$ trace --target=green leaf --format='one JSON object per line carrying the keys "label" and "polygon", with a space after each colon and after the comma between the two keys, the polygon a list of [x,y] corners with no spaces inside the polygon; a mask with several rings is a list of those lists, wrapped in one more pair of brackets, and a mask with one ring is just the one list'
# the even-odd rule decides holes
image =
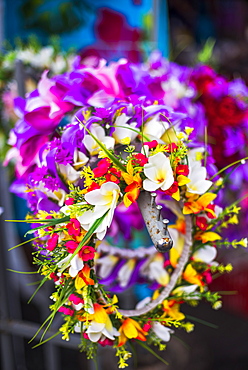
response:
{"label": "green leaf", "polygon": [[202,324],[215,329],[218,329],[218,326],[214,324],[213,324],[201,319],[188,315],[186,315],[187,318],[194,321]]}
{"label": "green leaf", "polygon": [[[66,222],[70,220],[70,216],[66,216],[60,219],[54,219],[45,225],[45,229],[46,228],[62,223]],[[44,229],[44,225],[41,225],[41,226],[34,228],[30,230],[25,233],[24,237],[26,237],[26,235],[31,234],[37,230],[42,229]],[[40,221],[38,220],[36,220],[36,223],[40,223]]]}
{"label": "green leaf", "polygon": [[39,290],[48,279],[48,276],[50,275],[46,275],[42,280],[39,285],[36,289],[35,291],[29,299],[28,301],[28,305],[32,300],[33,298]]}
{"label": "green leaf", "polygon": [[36,238],[29,239],[19,244],[14,246],[14,247],[9,248],[8,251],[10,251],[23,245],[30,242],[35,240],[39,238],[40,237],[34,237]]}
{"label": "green leaf", "polygon": [[34,271],[26,272],[15,270],[11,269],[7,269],[7,271],[8,271],[21,274],[38,274],[38,271]]}
{"label": "green leaf", "polygon": [[109,211],[108,209],[103,216],[96,220],[87,232],[82,240],[74,252],[71,256],[69,260],[65,263],[63,268],[59,271],[62,272],[68,267],[68,266],[73,258],[80,250],[90,239],[94,233],[95,231],[102,222],[104,218],[105,218]]}
{"label": "green leaf", "polygon": [[60,334],[60,331],[57,332],[45,340],[44,340],[41,342],[32,347],[32,349],[36,348],[41,345],[45,343],[54,338]]}
{"label": "green leaf", "polygon": [[88,128],[76,117],[78,121],[84,128],[88,133],[96,142],[105,153],[108,157],[121,171],[126,172],[126,169],[124,165],[108,150],[105,145],[100,142],[96,137],[96,136],[92,134]]}
{"label": "green leaf", "polygon": [[246,158],[243,158],[232,163],[223,168],[213,175],[209,180],[212,181],[212,179],[229,168],[236,164],[241,163],[244,161],[248,160],[248,157],[244,157]]}
{"label": "green leaf", "polygon": [[162,362],[168,366],[169,364],[168,362],[161,357],[147,345],[140,341],[136,340],[136,343],[140,345],[140,346],[144,348],[152,354],[158,359]]}
{"label": "green leaf", "polygon": [[215,45],[216,41],[214,39],[210,38],[208,38],[202,50],[198,53],[197,57],[198,61],[204,64],[210,64],[212,57],[213,53],[213,49]]}

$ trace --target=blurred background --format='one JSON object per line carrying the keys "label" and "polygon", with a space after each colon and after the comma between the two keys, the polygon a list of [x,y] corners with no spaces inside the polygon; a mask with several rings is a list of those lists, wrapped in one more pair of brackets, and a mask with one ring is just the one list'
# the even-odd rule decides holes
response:
{"label": "blurred background", "polygon": [[[49,68],[54,74],[63,72],[69,59],[78,53],[83,57],[95,55],[110,61],[125,58],[134,63],[142,61],[154,50],[159,49],[164,56],[177,63],[190,66],[195,64],[195,60],[206,42],[210,40],[215,41],[211,62],[217,71],[229,78],[240,77],[248,83],[248,1],[243,0],[95,0],[0,0],[0,34],[1,56],[0,64],[1,162],[7,151],[6,143],[9,131],[16,119],[13,113],[11,100],[6,92],[6,85],[13,96],[24,96],[26,92],[33,90],[44,69]],[[1,370],[38,370],[95,369],[95,364],[77,350],[78,339],[67,342],[57,339],[35,349],[28,342],[48,313],[50,286],[46,287],[28,304],[36,278],[31,275],[24,276],[12,273],[6,269],[32,271],[30,245],[7,253],[9,248],[23,241],[22,237],[25,232],[25,227],[3,222],[5,219],[24,218],[27,210],[23,200],[12,195],[8,190],[13,178],[12,171],[2,167],[0,181],[0,203],[4,211],[1,216],[0,302]],[[192,307],[185,307],[186,314],[199,320],[193,333],[188,334],[178,331],[169,343],[166,350],[162,356],[170,363],[167,367],[145,352],[138,350],[138,369],[205,370],[248,369],[248,257],[246,252],[234,253],[221,250],[221,261],[233,263],[234,272],[221,277],[212,286],[212,290],[230,291],[232,295],[224,295],[223,308],[219,311],[213,311],[209,305],[203,303],[196,309]],[[98,370],[117,369],[114,355],[110,349],[100,349],[98,359]],[[24,52],[26,45],[34,51],[33,56]],[[43,55],[37,53],[42,47],[49,47]],[[53,61],[48,63],[47,55],[53,52]],[[16,50],[22,51],[17,58]],[[22,59],[23,63],[18,64],[17,59]],[[131,362],[130,370],[136,366]],[[35,60],[35,52],[40,55]],[[7,63],[5,57],[8,53]]]}

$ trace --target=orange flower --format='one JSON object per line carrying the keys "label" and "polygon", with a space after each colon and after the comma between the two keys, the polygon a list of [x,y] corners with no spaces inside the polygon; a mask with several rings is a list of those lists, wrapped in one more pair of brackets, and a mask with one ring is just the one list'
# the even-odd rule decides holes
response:
{"label": "orange flower", "polygon": [[184,280],[188,281],[189,283],[199,285],[197,286],[202,286],[205,284],[202,281],[202,276],[199,274],[197,272],[192,266],[191,264],[188,264],[182,276]]}
{"label": "orange flower", "polygon": [[132,160],[130,160],[127,165],[127,172],[122,172],[122,176],[128,186],[125,189],[125,194],[123,198],[124,203],[126,207],[128,207],[134,202],[135,202],[139,195],[141,186],[142,186],[142,180],[138,172],[134,176],[134,170],[132,164]]}
{"label": "orange flower", "polygon": [[188,202],[185,202],[183,209],[183,214],[192,214],[192,213],[196,214],[201,212],[202,211],[211,212],[215,217],[215,215],[212,209],[207,207],[209,206],[208,205],[215,199],[217,195],[212,193],[205,193],[197,199],[195,201],[195,196],[190,197]]}
{"label": "orange flower", "polygon": [[209,242],[217,240],[221,240],[223,238],[220,235],[214,232],[210,231],[200,231],[196,233],[194,237],[195,240],[201,240],[203,244],[204,243]]}
{"label": "orange flower", "polygon": [[75,286],[78,291],[86,285],[93,285],[95,284],[94,280],[90,278],[90,268],[88,264],[85,264],[83,268],[77,275],[75,281]]}
{"label": "orange flower", "polygon": [[175,224],[169,225],[169,228],[173,228],[177,230],[181,233],[185,235],[186,233],[186,225],[185,218],[183,217],[179,217],[176,222]]}
{"label": "orange flower", "polygon": [[120,328],[119,329],[120,334],[118,347],[123,345],[128,341],[126,340],[134,338],[142,341],[146,341],[146,337],[145,337],[148,333],[144,331],[141,327],[138,322],[130,318],[126,318],[123,322]]}
{"label": "orange flower", "polygon": [[186,317],[185,316],[180,310],[179,311],[180,305],[177,301],[173,300],[164,300],[162,304],[163,306],[162,308],[165,313],[166,314],[163,314],[164,317],[168,316],[173,319],[178,320],[182,320]]}

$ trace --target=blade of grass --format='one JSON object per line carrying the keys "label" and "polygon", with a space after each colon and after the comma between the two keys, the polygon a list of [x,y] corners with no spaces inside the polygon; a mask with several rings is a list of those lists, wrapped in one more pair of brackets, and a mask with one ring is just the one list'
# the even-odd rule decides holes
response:
{"label": "blade of grass", "polygon": [[80,250],[90,239],[92,235],[93,235],[95,231],[102,222],[104,218],[105,218],[109,211],[109,209],[102,217],[96,220],[87,232],[82,240],[74,252],[71,256],[69,260],[64,264],[62,270],[61,268],[60,272],[63,272],[69,265],[71,261],[74,257]]}
{"label": "blade of grass", "polygon": [[45,343],[54,338],[60,334],[60,331],[57,332],[45,340],[32,347],[32,349],[36,348],[41,345]]}
{"label": "blade of grass", "polygon": [[76,118],[78,121],[84,128],[87,132],[96,142],[99,146],[105,153],[108,157],[121,171],[126,172],[126,169],[124,165],[108,150],[105,145],[100,142],[95,135],[93,135],[87,127],[76,117]]}
{"label": "blade of grass", "polygon": [[36,294],[39,290],[44,284],[48,279],[48,275],[44,277],[37,288],[36,289],[32,295],[29,299],[27,303],[29,304],[32,300]]}
{"label": "blade of grass", "polygon": [[135,342],[140,345],[140,346],[144,348],[152,354],[158,359],[162,362],[168,366],[170,364],[160,356],[148,346],[143,343],[145,342],[137,341]]}
{"label": "blade of grass", "polygon": [[[45,226],[46,228],[62,223],[66,222],[70,220],[70,217],[68,216],[66,216],[60,219],[54,219],[53,221],[49,220],[51,221]],[[34,228],[30,230],[25,233],[24,237],[26,237],[26,235],[33,233],[33,232],[38,230],[40,229],[44,229],[44,225],[41,225],[41,226]],[[39,220],[36,220],[36,223],[40,223]]]}
{"label": "blade of grass", "polygon": [[39,238],[40,237],[34,237],[36,238],[29,239],[19,244],[14,246],[14,247],[9,248],[8,251],[14,250],[14,249],[19,247],[25,244],[35,240]]}
{"label": "blade of grass", "polygon": [[242,161],[244,161],[248,160],[248,157],[245,157],[230,164],[220,170],[209,179],[211,182],[213,178],[217,176],[221,173],[228,169],[229,168],[235,165],[235,164],[242,163]]}
{"label": "blade of grass", "polygon": [[21,274],[38,274],[38,271],[36,271],[30,272],[32,271],[28,272],[18,271],[17,270],[7,269],[7,271],[8,271]]}
{"label": "blade of grass", "polygon": [[138,366],[137,356],[136,349],[135,349],[133,344],[130,340],[128,343],[131,349],[133,361],[134,363],[134,368],[136,369]]}
{"label": "blade of grass", "polygon": [[204,320],[188,315],[185,316],[189,319],[197,322],[210,327],[216,329],[218,328],[218,326],[212,323],[210,323]]}

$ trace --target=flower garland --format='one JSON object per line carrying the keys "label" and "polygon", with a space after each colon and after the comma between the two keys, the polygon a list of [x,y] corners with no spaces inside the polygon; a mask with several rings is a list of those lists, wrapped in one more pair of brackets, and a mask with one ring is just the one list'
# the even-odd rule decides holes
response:
{"label": "flower garland", "polygon": [[[168,342],[175,326],[191,331],[194,325],[188,322],[180,307],[184,303],[196,303],[201,299],[207,299],[215,309],[221,307],[221,296],[208,290],[214,274],[232,271],[231,265],[219,265],[216,260],[218,246],[247,246],[247,239],[230,241],[222,239],[222,229],[237,222],[237,215],[240,209],[236,202],[223,209],[218,204],[217,197],[224,184],[218,173],[209,175],[209,153],[194,140],[194,129],[188,125],[188,116],[151,97],[135,95],[126,98],[123,87],[118,92],[117,80],[110,72],[127,67],[123,62],[111,67],[85,68],[73,74],[80,86],[78,93],[84,103],[80,111],[72,112],[77,105],[75,87],[71,83],[71,74],[49,80],[45,72],[36,92],[27,99],[34,103],[32,111],[30,105],[19,100],[19,104],[22,108],[22,118],[16,128],[17,148],[22,155],[22,173],[25,178],[27,196],[32,213],[25,220],[34,226],[27,234],[34,233],[34,261],[38,266],[38,271],[44,276],[41,285],[47,280],[54,280],[55,290],[52,296],[51,314],[46,321],[42,339],[49,328],[56,313],[61,312],[65,319],[60,329],[63,339],[68,340],[73,333],[80,333],[81,347],[91,359],[96,353],[98,344],[116,348],[120,368],[127,366],[126,360],[131,356],[126,345],[134,340],[145,346],[153,344],[164,350],[164,342]],[[121,221],[137,213],[139,219],[143,216],[153,244],[150,248],[122,249],[105,237],[113,227],[118,212],[122,215],[117,225],[117,234],[121,229]],[[131,310],[122,310],[118,305],[118,293],[140,282],[148,282],[152,293]],[[56,128],[60,121],[70,112],[70,121]],[[24,121],[27,138],[23,136]],[[111,82],[106,82],[107,75]]]}

